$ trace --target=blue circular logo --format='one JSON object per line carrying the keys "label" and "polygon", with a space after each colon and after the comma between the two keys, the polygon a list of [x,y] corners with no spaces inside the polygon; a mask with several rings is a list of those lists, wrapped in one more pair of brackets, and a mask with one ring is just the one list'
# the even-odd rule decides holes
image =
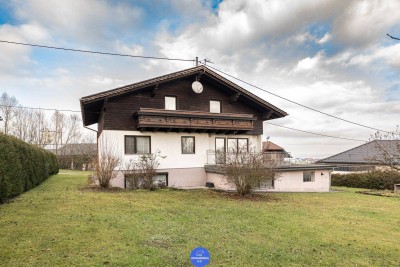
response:
{"label": "blue circular logo", "polygon": [[202,267],[207,265],[210,261],[210,255],[209,251],[205,248],[201,247],[196,247],[198,248],[193,249],[190,255],[190,259],[193,265],[197,267]]}

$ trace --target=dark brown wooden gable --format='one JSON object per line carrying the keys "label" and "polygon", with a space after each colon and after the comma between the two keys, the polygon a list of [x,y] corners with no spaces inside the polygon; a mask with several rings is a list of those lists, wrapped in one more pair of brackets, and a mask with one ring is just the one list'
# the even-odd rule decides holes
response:
{"label": "dark brown wooden gable", "polygon": [[103,111],[99,125],[99,133],[104,129],[109,130],[137,130],[137,119],[133,115],[141,108],[164,109],[164,96],[175,96],[177,99],[177,110],[209,112],[209,100],[218,100],[222,101],[222,113],[251,114],[257,118],[252,131],[248,132],[250,134],[262,134],[263,130],[262,115],[266,112],[262,112],[260,107],[250,105],[243,99],[233,91],[222,87],[213,81],[206,79],[200,79],[204,89],[201,94],[197,94],[192,90],[191,85],[195,77],[188,77],[177,80],[142,89],[132,93],[110,98],[107,101],[106,107]]}

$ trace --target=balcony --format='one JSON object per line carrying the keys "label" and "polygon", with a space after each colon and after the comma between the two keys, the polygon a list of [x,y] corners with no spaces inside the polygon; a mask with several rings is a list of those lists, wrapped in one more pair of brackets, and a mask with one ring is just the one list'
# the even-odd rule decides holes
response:
{"label": "balcony", "polygon": [[[265,164],[272,165],[276,167],[292,166],[290,159],[290,154],[286,152],[265,152],[263,153],[253,153],[258,155],[262,155],[265,162]],[[208,166],[223,165],[230,161],[234,161],[237,156],[237,153],[231,152],[224,152],[211,150],[207,150],[206,155],[207,153],[207,161],[205,165]],[[231,158],[231,160],[228,159]]]}
{"label": "balcony", "polygon": [[197,111],[169,110],[144,108],[141,108],[134,114],[137,119],[137,128],[142,131],[161,131],[192,132],[210,133],[233,134],[243,134],[254,129],[253,122],[258,119],[251,114],[218,113],[214,113]]}

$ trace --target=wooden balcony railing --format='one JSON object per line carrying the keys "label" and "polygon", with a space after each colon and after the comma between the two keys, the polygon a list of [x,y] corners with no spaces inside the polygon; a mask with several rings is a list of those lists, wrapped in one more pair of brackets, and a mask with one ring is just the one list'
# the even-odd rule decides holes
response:
{"label": "wooden balcony railing", "polygon": [[194,111],[172,110],[141,108],[135,115],[138,119],[138,123],[137,128],[141,130],[163,131],[177,131],[200,132],[233,133],[244,133],[253,130],[253,124],[256,119],[252,114],[217,113]]}

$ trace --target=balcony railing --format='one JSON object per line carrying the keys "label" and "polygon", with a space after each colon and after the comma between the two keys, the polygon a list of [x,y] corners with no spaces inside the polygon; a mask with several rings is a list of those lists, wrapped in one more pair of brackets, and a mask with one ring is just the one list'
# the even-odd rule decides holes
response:
{"label": "balcony railing", "polygon": [[238,134],[253,130],[254,126],[253,123],[257,118],[250,114],[220,113],[215,113],[195,111],[172,110],[141,108],[135,115],[138,119],[138,123],[137,128],[141,130],[149,130],[156,131],[160,130],[171,131],[207,132],[224,133],[234,133]]}
{"label": "balcony railing", "polygon": [[[261,155],[266,163],[270,163],[273,164],[278,167],[287,166],[288,166],[292,165],[290,161],[289,154],[286,152],[269,152],[267,153],[254,153]],[[208,150],[207,153],[207,161],[206,165],[216,165],[225,164],[229,159],[234,159],[235,156],[236,158],[236,153],[232,152],[232,153],[213,151],[215,150]]]}

